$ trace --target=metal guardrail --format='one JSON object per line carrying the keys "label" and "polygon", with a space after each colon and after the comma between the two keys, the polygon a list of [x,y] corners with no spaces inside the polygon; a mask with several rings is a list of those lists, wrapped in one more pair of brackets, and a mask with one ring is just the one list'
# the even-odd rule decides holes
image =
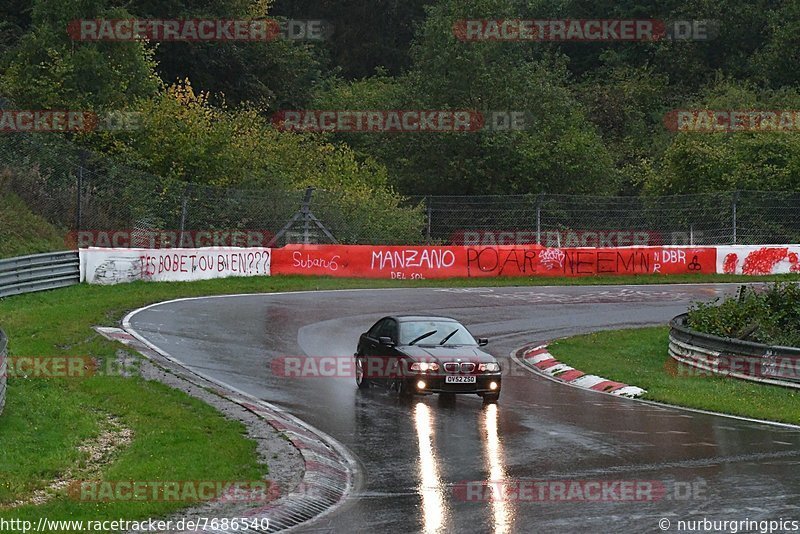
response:
{"label": "metal guardrail", "polygon": [[6,396],[7,370],[7,352],[8,340],[4,332],[0,329],[0,414],[2,413],[5,403]]}
{"label": "metal guardrail", "polygon": [[0,298],[20,294],[63,287],[78,284],[80,280],[80,265],[78,251],[66,251],[25,256],[0,260]]}
{"label": "metal guardrail", "polygon": [[670,321],[669,346],[670,356],[677,361],[706,372],[761,382],[786,386],[800,388],[800,348],[767,345],[746,341],[716,336],[692,330],[686,326],[687,314],[681,314]]}

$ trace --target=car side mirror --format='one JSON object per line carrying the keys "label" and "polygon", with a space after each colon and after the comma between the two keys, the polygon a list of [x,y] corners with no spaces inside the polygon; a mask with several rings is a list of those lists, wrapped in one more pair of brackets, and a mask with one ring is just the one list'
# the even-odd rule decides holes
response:
{"label": "car side mirror", "polygon": [[484,346],[488,345],[489,341],[489,339],[487,338],[478,338],[478,345],[480,346]]}
{"label": "car side mirror", "polygon": [[382,336],[380,337],[379,338],[379,342],[381,345],[388,346],[394,346],[395,344],[391,337],[386,336]]}

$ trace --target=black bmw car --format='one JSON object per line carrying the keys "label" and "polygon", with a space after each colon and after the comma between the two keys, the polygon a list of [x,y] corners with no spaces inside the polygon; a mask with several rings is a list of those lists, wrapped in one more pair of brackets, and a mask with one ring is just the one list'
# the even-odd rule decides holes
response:
{"label": "black bmw car", "polygon": [[355,368],[356,382],[359,388],[366,388],[373,384],[395,389],[402,394],[477,394],[487,402],[496,402],[499,398],[501,387],[501,367],[494,357],[478,347],[488,344],[488,339],[475,339],[464,326],[452,318],[420,316],[395,316],[382,318],[360,337],[355,358]]}

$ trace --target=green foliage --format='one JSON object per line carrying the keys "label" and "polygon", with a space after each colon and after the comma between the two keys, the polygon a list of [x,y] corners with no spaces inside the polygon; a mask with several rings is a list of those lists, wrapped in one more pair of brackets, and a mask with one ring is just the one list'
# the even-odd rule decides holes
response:
{"label": "green foliage", "polygon": [[615,159],[615,166],[619,169],[620,177],[618,192],[622,194],[638,194],[642,186],[655,178],[655,154],[661,153],[671,143],[671,135],[663,128],[661,117],[675,106],[677,99],[665,76],[650,66],[632,66],[621,64],[599,67],[585,76],[576,89],[578,98],[587,110],[587,118],[597,126],[605,144]]}
{"label": "green foliage", "polygon": [[368,4],[356,1],[328,0],[275,0],[269,13],[297,19],[320,18],[330,22],[334,32],[326,44],[328,53],[342,75],[349,79],[357,79],[374,74],[377,69],[383,69],[394,76],[400,74],[410,63],[408,52],[415,28],[424,18],[424,6],[435,0],[371,0]]}
{"label": "green foliage", "polygon": [[[777,191],[787,191],[800,189],[800,137],[790,132],[769,132],[705,133],[685,132],[676,134],[661,159],[661,172],[646,183],[646,191],[655,194],[673,194],[742,189]],[[690,109],[756,110],[800,110],[800,94],[796,89],[766,90],[728,81],[721,81],[708,89],[703,96],[685,106]]]}
{"label": "green foliage", "polygon": [[66,30],[71,21],[82,17],[109,18],[131,18],[131,14],[123,9],[110,7],[106,0],[92,0],[78,4],[69,0],[39,0],[34,5],[32,12],[32,27],[0,59],[0,93],[11,98],[20,109],[62,109],[87,110],[124,109],[132,99],[154,95],[160,86],[154,71],[153,50],[142,42],[72,42]]}
{"label": "green foliage", "polygon": [[800,347],[800,285],[787,282],[777,282],[760,292],[742,285],[738,296],[725,299],[721,302],[717,299],[710,303],[694,303],[690,309],[687,323],[690,328],[703,332],[724,337],[737,338],[773,345],[792,346]]}
{"label": "green foliage", "polygon": [[157,98],[141,101],[136,109],[141,113],[141,130],[96,138],[94,142],[121,160],[146,172],[166,178],[203,185],[249,189],[255,191],[299,191],[311,185],[326,192],[324,207],[315,208],[316,214],[336,230],[336,221],[341,221],[338,239],[347,242],[369,237],[384,242],[415,242],[420,239],[424,218],[421,208],[402,207],[403,198],[389,188],[387,170],[369,157],[359,157],[347,146],[330,143],[321,135],[277,131],[256,110],[245,108],[230,109],[211,106],[207,92],[195,92],[189,82],[172,85]]}
{"label": "green foliage", "polygon": [[531,117],[525,130],[460,133],[349,134],[340,136],[357,150],[372,155],[387,165],[401,192],[421,194],[520,193],[548,192],[553,193],[611,192],[616,189],[616,177],[611,158],[595,128],[587,119],[583,108],[570,92],[568,76],[562,58],[552,56],[538,57],[526,43],[465,43],[456,39],[452,24],[461,19],[486,15],[498,16],[510,12],[506,2],[475,1],[443,1],[431,7],[412,48],[412,65],[407,74],[393,78],[380,75],[360,81],[332,83],[319,93],[314,107],[325,109],[457,109],[479,111],[489,117],[491,112],[525,112]]}
{"label": "green foliage", "polygon": [[[94,148],[120,153],[155,173],[213,184],[259,183],[266,187],[308,182],[276,159],[255,153],[266,145],[296,162],[296,149],[326,154],[330,138],[301,136],[294,144],[261,126],[244,125],[280,109],[465,109],[483,112],[524,111],[532,117],[527,130],[448,134],[337,134],[334,139],[351,146],[362,169],[354,175],[377,172],[380,182],[405,194],[510,193],[675,194],[737,189],[796,190],[800,187],[800,142],[797,135],[771,133],[675,134],[664,128],[663,115],[671,109],[800,109],[796,63],[800,53],[796,37],[800,13],[797,3],[765,0],[665,0],[584,2],[577,0],[378,0],[368,10],[358,3],[323,0],[222,0],[218,2],[135,0],[121,4],[112,0],[35,0],[30,3],[10,0],[0,26],[0,93],[22,108],[141,109],[156,115],[138,139],[97,135],[80,139]],[[237,18],[286,17],[330,20],[335,28],[331,40],[313,44],[280,40],[269,42],[163,43],[71,42],[64,28],[77,18],[135,18]],[[609,19],[719,20],[708,41],[608,42],[461,42],[453,32],[453,22],[469,18]],[[165,88],[187,78],[218,114],[187,127],[184,120],[169,124],[173,111]],[[263,144],[247,139],[248,135],[268,138]],[[329,178],[323,164],[315,179]],[[309,155],[310,162],[328,156]],[[227,105],[248,110],[231,112]]]}

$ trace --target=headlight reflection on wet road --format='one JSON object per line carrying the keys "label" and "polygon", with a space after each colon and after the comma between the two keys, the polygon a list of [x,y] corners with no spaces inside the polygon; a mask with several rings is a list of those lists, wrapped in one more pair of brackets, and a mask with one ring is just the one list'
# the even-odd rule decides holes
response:
{"label": "headlight reflection on wet road", "polygon": [[498,427],[498,406],[494,404],[487,404],[483,411],[484,432],[482,437],[485,441],[485,452],[490,486],[493,492],[493,497],[491,501],[494,523],[493,533],[504,534],[510,531],[510,526],[513,519],[513,510],[507,503],[503,495],[498,494],[506,486],[507,476],[504,463],[504,453],[502,444],[499,438]]}
{"label": "headlight reflection on wet road", "polygon": [[418,490],[422,498],[423,531],[427,534],[444,532],[445,507],[443,486],[440,474],[440,467],[433,443],[434,431],[434,422],[430,407],[419,401],[414,408],[415,424],[419,447],[419,474],[420,482]]}

